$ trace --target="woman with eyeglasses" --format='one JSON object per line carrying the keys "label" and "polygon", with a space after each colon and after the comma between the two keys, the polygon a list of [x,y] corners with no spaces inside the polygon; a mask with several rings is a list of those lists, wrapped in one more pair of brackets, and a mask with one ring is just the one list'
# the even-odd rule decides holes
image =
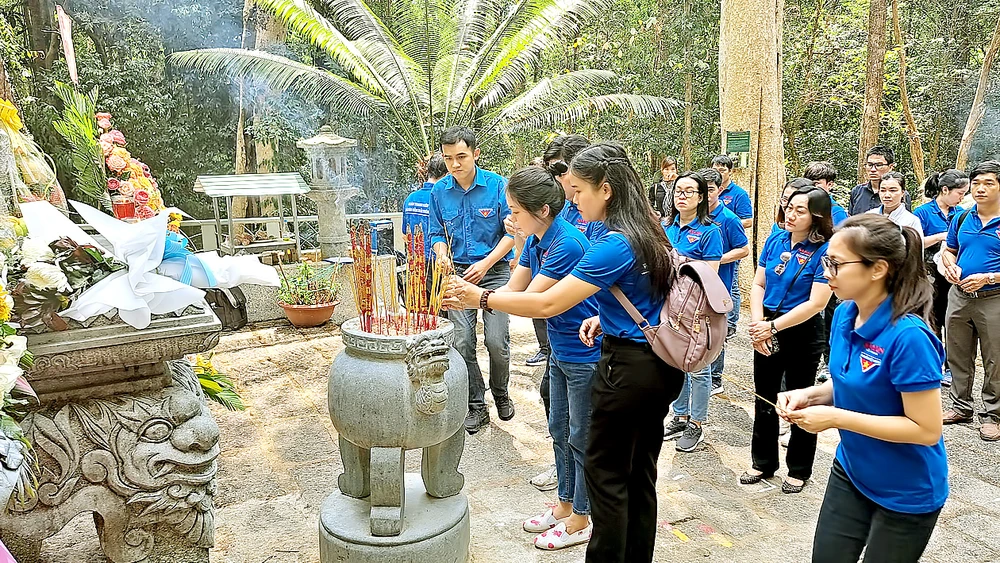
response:
{"label": "woman with eyeglasses", "polygon": [[878,188],[879,197],[881,201],[881,205],[866,212],[870,214],[880,214],[886,217],[899,226],[912,228],[923,238],[923,232],[920,220],[914,214],[910,213],[904,205],[905,187],[905,177],[901,173],[893,171],[884,174]]}
{"label": "woman with eyeglasses", "polygon": [[840,439],[815,531],[812,563],[856,563],[863,552],[865,563],[916,563],[924,551],[949,492],[947,460],[942,435],[940,367],[945,350],[926,322],[932,306],[932,289],[923,267],[923,249],[918,232],[875,215],[866,214],[845,220],[831,240],[823,262],[830,287],[844,303],[835,312],[831,334],[830,380],[818,386],[781,393],[777,402],[785,418],[803,430],[815,433],[831,428],[839,429]]}
{"label": "woman with eyeglasses", "polygon": [[[722,229],[712,221],[709,209],[708,182],[700,175],[689,171],[680,175],[675,182],[673,192],[673,202],[663,223],[667,238],[680,256],[705,261],[718,271],[723,253]],[[711,364],[696,373],[686,373],[684,384],[677,399],[671,406],[674,413],[673,421],[664,430],[664,440],[677,439],[675,450],[683,452],[692,452],[704,439],[702,427],[707,418],[709,398],[711,393]]]}
{"label": "woman with eyeglasses", "polygon": [[[813,185],[795,190],[784,211],[785,229],[769,236],[761,252],[751,294],[751,320],[749,333],[754,349],[754,382],[757,395],[751,449],[753,466],[740,477],[741,484],[753,484],[774,476],[779,466],[778,451],[779,415],[771,404],[776,400],[784,377],[785,387],[788,391],[814,385],[822,350],[823,322],[820,314],[832,295],[822,271],[821,260],[833,231],[830,199],[826,191]],[[787,476],[782,485],[783,493],[800,493],[811,475],[816,445],[816,436],[793,426],[786,454]]]}
{"label": "woman with eyeglasses", "polygon": [[786,182],[782,190],[774,224],[772,225],[771,234],[784,230],[785,216],[785,210],[792,195],[796,190],[811,186],[815,186],[815,182],[805,178],[793,178]]}
{"label": "woman with eyeglasses", "polygon": [[604,336],[591,394],[592,413],[584,467],[594,529],[586,552],[589,563],[652,562],[657,526],[656,476],[658,455],[662,446],[663,422],[683,383],[683,373],[662,361],[652,350],[639,327],[609,289],[616,285],[645,318],[658,318],[673,279],[673,266],[668,252],[669,242],[660,224],[655,220],[640,179],[622,146],[611,143],[598,143],[580,152],[572,161],[568,175],[581,213],[587,221],[603,221],[609,230],[596,238],[571,273],[543,292],[495,292],[481,289],[453,276],[449,281],[446,307],[476,307],[493,309],[527,317],[554,317],[596,295],[600,314],[581,324],[579,338],[590,347],[600,333]]}

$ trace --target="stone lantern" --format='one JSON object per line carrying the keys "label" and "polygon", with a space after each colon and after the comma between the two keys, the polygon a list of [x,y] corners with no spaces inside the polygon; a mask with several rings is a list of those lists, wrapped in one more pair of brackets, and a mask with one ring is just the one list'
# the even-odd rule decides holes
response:
{"label": "stone lantern", "polygon": [[319,243],[323,258],[348,256],[350,240],[347,229],[345,205],[346,201],[358,193],[358,188],[352,186],[349,174],[350,166],[357,144],[356,140],[341,137],[335,134],[330,126],[324,125],[314,137],[298,141],[296,146],[304,150],[309,158],[311,172],[310,193],[306,196],[315,201],[317,205],[319,225]]}

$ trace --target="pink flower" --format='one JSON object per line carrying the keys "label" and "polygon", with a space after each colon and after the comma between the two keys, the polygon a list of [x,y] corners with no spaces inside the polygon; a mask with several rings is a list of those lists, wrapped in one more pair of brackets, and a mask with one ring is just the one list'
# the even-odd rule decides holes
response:
{"label": "pink flower", "polygon": [[111,155],[114,149],[114,145],[108,142],[100,141],[99,144],[103,154],[103,156],[107,157]]}
{"label": "pink flower", "polygon": [[104,119],[110,120],[112,116],[111,115],[110,113],[104,112],[100,112],[95,114],[95,118],[99,120]]}
{"label": "pink flower", "polygon": [[143,175],[148,179],[152,179],[151,173],[149,168],[146,164],[142,163],[140,163],[143,171]]}
{"label": "pink flower", "polygon": [[140,219],[148,219],[154,217],[155,213],[150,207],[146,205],[141,205],[143,206],[138,207],[136,211],[137,215]]}
{"label": "pink flower", "polygon": [[97,121],[98,127],[102,130],[107,130],[111,128],[111,124],[110,120],[102,119],[101,119]]}
{"label": "pink flower", "polygon": [[120,172],[124,170],[128,165],[126,160],[117,155],[113,154],[107,158],[107,165],[109,169],[115,172]]}
{"label": "pink flower", "polygon": [[119,189],[121,184],[120,180],[113,178],[109,178],[107,184],[109,191],[115,191]]}
{"label": "pink flower", "polygon": [[121,131],[117,130],[112,130],[108,133],[112,136],[113,142],[117,145],[122,146],[126,146],[126,141],[125,137]]}
{"label": "pink flower", "polygon": [[148,192],[143,189],[139,189],[134,192],[134,200],[137,205],[145,205],[149,202],[150,196]]}
{"label": "pink flower", "polygon": [[120,182],[119,189],[119,193],[124,196],[128,197],[132,197],[135,191],[134,186],[128,181]]}

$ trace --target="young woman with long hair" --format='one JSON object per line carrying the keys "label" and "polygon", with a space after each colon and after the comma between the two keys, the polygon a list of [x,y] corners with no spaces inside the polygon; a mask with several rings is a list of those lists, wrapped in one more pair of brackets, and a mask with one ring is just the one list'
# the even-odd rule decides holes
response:
{"label": "young woman with long hair", "polygon": [[656,532],[656,463],[662,445],[663,421],[683,382],[683,373],[658,358],[637,325],[609,290],[617,285],[644,317],[657,319],[674,278],[667,237],[654,216],[640,179],[623,148],[615,143],[600,143],[583,150],[572,161],[568,178],[575,192],[574,199],[586,221],[603,221],[609,230],[596,239],[570,274],[542,293],[491,292],[452,277],[448,292],[447,306],[488,308],[528,317],[553,317],[596,295],[600,314],[582,323],[579,337],[590,346],[601,333],[604,337],[591,395],[592,407],[591,423],[584,466],[594,529],[587,550],[587,561],[597,563],[651,562]]}
{"label": "young woman with long hair", "polygon": [[780,394],[777,404],[784,417],[801,429],[815,433],[831,428],[839,429],[840,441],[816,527],[812,563],[856,563],[863,550],[865,563],[917,563],[926,546],[948,494],[948,468],[942,434],[941,401],[941,371],[944,349],[926,322],[932,306],[932,288],[924,272],[922,239],[914,229],[899,226],[880,216],[864,214],[847,219],[832,238],[822,263],[831,288],[844,303],[836,310],[831,335],[831,380],[821,385]]}
{"label": "young woman with long hair", "polygon": [[[752,484],[773,476],[779,467],[778,450],[779,422],[778,414],[771,404],[776,400],[784,377],[785,389],[798,389],[814,385],[823,345],[823,323],[820,313],[827,305],[831,292],[822,273],[821,260],[833,231],[830,198],[824,190],[814,185],[793,192],[785,211],[785,230],[771,234],[765,243],[760,255],[751,294],[752,321],[748,330],[754,349],[754,382],[757,395],[751,449],[753,466],[739,478],[742,484]],[[811,474],[816,446],[816,436],[793,426],[786,454],[788,474],[781,487],[784,493],[800,493]]]}

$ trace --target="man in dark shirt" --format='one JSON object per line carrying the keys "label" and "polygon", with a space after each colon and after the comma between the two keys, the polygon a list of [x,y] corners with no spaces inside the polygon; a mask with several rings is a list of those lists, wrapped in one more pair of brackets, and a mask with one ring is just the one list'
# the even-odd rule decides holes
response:
{"label": "man in dark shirt", "polygon": [[[850,193],[848,212],[851,216],[865,213],[882,205],[878,190],[882,177],[887,173],[894,170],[894,154],[891,148],[876,145],[867,151],[865,167],[868,173],[869,183],[855,186]],[[904,204],[907,210],[911,210],[911,203],[909,193],[904,193]]]}

